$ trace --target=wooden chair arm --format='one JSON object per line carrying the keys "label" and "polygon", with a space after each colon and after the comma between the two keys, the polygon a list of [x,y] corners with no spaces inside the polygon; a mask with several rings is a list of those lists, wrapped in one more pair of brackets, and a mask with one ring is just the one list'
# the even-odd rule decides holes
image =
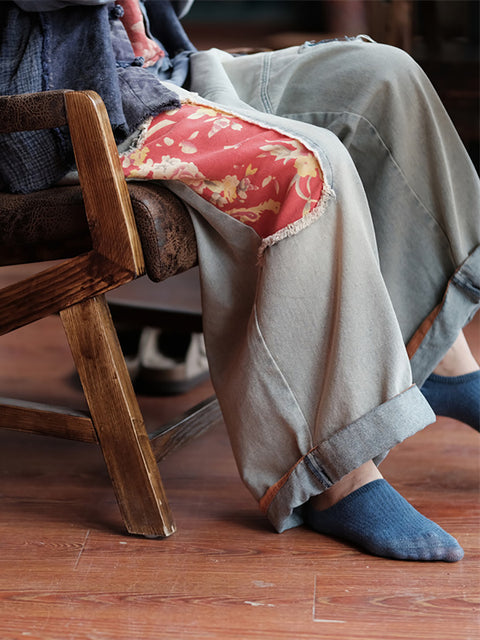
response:
{"label": "wooden chair arm", "polygon": [[66,125],[69,129],[78,170],[91,237],[93,249],[96,253],[136,276],[144,273],[144,261],[127,187],[120,164],[117,150],[106,110],[101,98],[93,91],[70,91],[66,90],[0,97],[0,133],[51,128]]}
{"label": "wooden chair arm", "polygon": [[19,327],[108,291],[145,273],[144,258],[134,218],[132,207],[106,110],[99,96],[94,92],[57,91],[26,95],[0,97],[0,132],[25,131],[67,125],[71,135],[92,243],[90,251],[49,267],[27,278],[0,290],[0,335]]}

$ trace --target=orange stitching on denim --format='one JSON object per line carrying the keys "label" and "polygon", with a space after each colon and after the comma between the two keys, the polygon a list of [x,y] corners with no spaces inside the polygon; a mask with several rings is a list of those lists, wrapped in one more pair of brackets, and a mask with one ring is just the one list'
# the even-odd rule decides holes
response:
{"label": "orange stitching on denim", "polygon": [[441,311],[445,303],[447,294],[450,287],[457,273],[463,266],[462,264],[455,272],[449,280],[441,303],[434,308],[430,313],[422,322],[408,343],[406,348],[409,359],[412,359],[418,349],[428,333],[431,329],[437,317]]}
{"label": "orange stitching on denim", "polygon": [[317,447],[314,447],[305,455],[300,458],[292,468],[288,470],[280,480],[269,488],[259,502],[260,508],[264,514],[266,514],[271,504],[279,492],[287,482],[293,472],[305,459],[308,455],[317,449]]}

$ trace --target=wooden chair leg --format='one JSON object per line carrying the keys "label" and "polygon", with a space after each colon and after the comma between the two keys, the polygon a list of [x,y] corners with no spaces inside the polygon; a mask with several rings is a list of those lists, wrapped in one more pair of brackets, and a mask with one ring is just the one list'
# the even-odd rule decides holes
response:
{"label": "wooden chair leg", "polygon": [[173,533],[175,528],[143,419],[126,366],[106,301],[103,295],[77,304],[60,312],[61,317],[98,437],[126,527],[130,533],[153,537],[160,536],[164,537]]}

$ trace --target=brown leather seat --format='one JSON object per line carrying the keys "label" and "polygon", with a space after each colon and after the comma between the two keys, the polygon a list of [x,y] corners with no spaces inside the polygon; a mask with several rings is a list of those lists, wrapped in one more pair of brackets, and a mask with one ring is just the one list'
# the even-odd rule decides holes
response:
{"label": "brown leather seat", "polygon": [[[85,212],[81,187],[74,185],[56,187],[28,194],[12,194],[0,192],[0,261],[1,265],[24,263],[69,257],[93,249]],[[193,267],[197,259],[195,236],[190,218],[182,202],[159,183],[137,182],[128,185],[135,220],[143,252],[147,274],[152,281],[157,282]]]}
{"label": "brown leather seat", "polygon": [[0,97],[0,133],[50,128],[65,125],[69,127],[81,186],[57,187],[25,195],[0,194],[0,266],[54,260],[33,275],[0,289],[0,335],[54,313],[60,314],[89,409],[87,413],[0,398],[0,427],[100,444],[126,527],[129,532],[153,537],[170,535],[175,529],[156,462],[190,437],[201,432],[220,419],[216,398],[209,399],[154,434],[148,435],[135,395],[104,294],[147,273],[152,280],[159,281],[192,267],[197,261],[195,237],[189,215],[181,201],[160,185],[151,183],[125,183],[105,108],[99,97],[92,92],[58,92]]}

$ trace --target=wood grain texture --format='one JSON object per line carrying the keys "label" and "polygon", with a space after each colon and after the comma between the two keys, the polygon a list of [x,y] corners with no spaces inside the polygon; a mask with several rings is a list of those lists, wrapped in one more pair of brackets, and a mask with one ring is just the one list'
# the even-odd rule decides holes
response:
{"label": "wood grain texture", "polygon": [[130,533],[153,536],[169,536],[176,530],[163,487],[154,456],[151,449],[142,414],[139,407],[105,299],[100,296],[63,310],[60,314],[95,428],[127,529]]}
{"label": "wood grain texture", "polygon": [[91,252],[62,262],[18,282],[12,284],[0,290],[0,335],[21,327],[83,300],[88,297],[101,294],[123,283],[131,281],[134,276],[130,271],[126,271],[97,253]]}
{"label": "wood grain texture", "polygon": [[[30,436],[5,430],[0,433],[0,637],[4,640],[231,640],[478,640],[480,626],[480,577],[479,435],[466,426],[451,420],[441,419],[394,449],[382,465],[383,474],[416,507],[458,538],[465,550],[465,559],[455,564],[391,561],[368,556],[341,542],[298,528],[279,535],[273,532],[239,479],[224,428],[220,427],[191,442],[161,463],[160,470],[178,526],[177,534],[160,541],[122,535],[123,525],[99,448],[70,441]],[[82,393],[72,381],[73,366],[66,343],[59,332],[60,318],[52,317],[0,338],[0,393],[83,407]],[[154,431],[209,393],[209,382],[185,395],[165,398],[139,397],[141,411]],[[466,332],[480,357],[480,314]]]}
{"label": "wood grain texture", "polygon": [[105,107],[99,96],[90,90],[83,92],[65,92],[65,101],[68,120],[82,192],[94,250],[125,269],[141,275],[145,268],[141,246],[137,231],[129,194]]}
{"label": "wood grain texture", "polygon": [[98,444],[98,439],[90,417],[84,412],[75,411],[62,407],[54,407],[26,401],[17,401],[0,397],[0,428],[10,428],[40,435],[46,435],[77,440],[83,442]]}
{"label": "wood grain texture", "polygon": [[216,397],[213,396],[186,411],[184,415],[165,425],[155,432],[150,434],[150,441],[155,458],[159,462],[179,448],[183,446],[191,438],[200,436],[213,427],[222,422],[222,414]]}
{"label": "wood grain texture", "polygon": [[[4,333],[57,311],[90,296],[106,291],[131,280],[145,271],[143,255],[134,219],[132,207],[106,110],[99,96],[93,92],[64,91],[50,94],[0,98],[0,111],[4,116],[7,128],[24,128],[50,127],[66,115],[75,155],[92,242],[93,251],[49,268],[23,281],[16,282],[0,292],[0,333]],[[56,120],[52,121],[50,106]]]}
{"label": "wood grain texture", "polygon": [[[79,436],[82,441],[99,441],[127,530],[135,534],[153,536],[169,536],[175,528],[156,463],[105,299],[99,295],[144,273],[145,264],[129,195],[106,110],[101,99],[93,92],[66,91],[42,96],[4,98],[0,100],[0,111],[4,118],[4,126],[24,129],[50,127],[57,123],[48,112],[49,104],[56,117],[66,118],[73,146],[93,250],[18,280],[0,290],[0,334],[7,333],[57,312],[61,317],[89,409],[92,421],[60,411],[58,424],[54,422],[52,412],[40,413],[38,407],[19,403],[15,406],[4,403],[2,423],[8,428],[47,433],[51,427],[53,435]],[[34,116],[36,104],[41,112],[45,108],[45,118]]]}

